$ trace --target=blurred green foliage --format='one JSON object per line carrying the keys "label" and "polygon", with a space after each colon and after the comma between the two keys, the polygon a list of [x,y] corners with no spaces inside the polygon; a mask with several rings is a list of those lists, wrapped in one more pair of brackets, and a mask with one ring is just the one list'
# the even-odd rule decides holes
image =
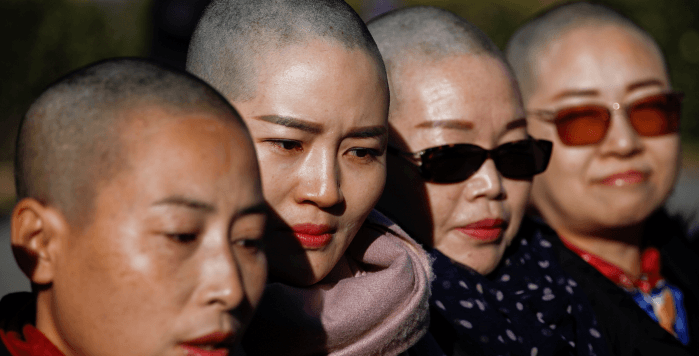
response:
{"label": "blurred green foliage", "polygon": [[[619,11],[630,18],[647,31],[655,38],[666,55],[673,85],[675,89],[685,92],[685,97],[682,124],[682,137],[685,142],[699,143],[699,0],[606,0],[597,2],[607,5]],[[370,14],[378,3],[391,3],[398,6],[432,5],[446,9],[463,17],[476,25],[491,37],[496,44],[503,48],[514,31],[530,18],[544,9],[566,1],[526,0],[493,0],[487,1],[461,0],[346,0],[359,14]]]}
{"label": "blurred green foliage", "polygon": [[146,54],[148,41],[147,19],[144,4],[136,3],[124,8],[120,14],[115,7],[113,13],[109,13],[92,2],[63,0],[0,0],[0,40],[6,47],[0,59],[0,112],[0,161],[11,160],[18,123],[30,103],[46,86],[68,72],[95,61],[109,57],[129,55],[137,56]]}

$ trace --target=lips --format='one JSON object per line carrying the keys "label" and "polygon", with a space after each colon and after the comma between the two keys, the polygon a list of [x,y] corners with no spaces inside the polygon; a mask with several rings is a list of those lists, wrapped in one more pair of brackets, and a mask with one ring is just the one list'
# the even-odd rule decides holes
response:
{"label": "lips", "polygon": [[472,237],[473,239],[484,242],[492,242],[498,239],[507,225],[506,221],[499,219],[485,219],[456,229],[457,230]]}
{"label": "lips", "polygon": [[292,226],[292,231],[294,235],[304,248],[309,249],[319,249],[327,245],[332,239],[331,227],[327,225],[313,224],[307,223],[309,224],[300,224]]}
{"label": "lips", "polygon": [[623,186],[640,183],[647,179],[647,175],[639,171],[633,170],[611,175],[601,180],[600,183],[604,185],[620,187]]}
{"label": "lips", "polygon": [[188,356],[228,356],[229,352],[233,345],[234,334],[221,332],[217,332],[202,337],[185,342],[181,345],[186,351]]}

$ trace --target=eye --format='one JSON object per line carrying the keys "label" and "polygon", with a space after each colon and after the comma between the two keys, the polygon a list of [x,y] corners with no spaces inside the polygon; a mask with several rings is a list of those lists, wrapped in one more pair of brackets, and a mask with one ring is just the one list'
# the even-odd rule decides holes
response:
{"label": "eye", "polygon": [[265,141],[268,142],[278,149],[284,151],[302,151],[303,149],[302,143],[298,141],[292,140],[278,139]]}
{"label": "eye", "polygon": [[165,233],[166,236],[170,239],[177,242],[185,244],[190,243],[196,240],[198,235],[198,233],[181,233],[177,232],[175,233]]}
{"label": "eye", "polygon": [[376,158],[382,155],[382,152],[376,149],[366,148],[353,148],[349,150],[349,153],[361,162],[370,162],[376,160]]}

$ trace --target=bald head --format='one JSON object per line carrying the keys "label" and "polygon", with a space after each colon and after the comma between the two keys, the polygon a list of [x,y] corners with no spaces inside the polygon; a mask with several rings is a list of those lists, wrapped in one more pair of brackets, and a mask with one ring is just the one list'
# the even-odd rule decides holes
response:
{"label": "bald head", "polygon": [[596,27],[613,26],[621,28],[645,43],[663,59],[662,53],[658,46],[651,36],[629,19],[609,8],[601,5],[584,2],[576,2],[565,4],[549,9],[536,17],[517,30],[506,45],[506,56],[514,71],[525,99],[536,89],[537,81],[537,66],[541,55],[545,53],[549,47],[573,30],[585,27]]}
{"label": "bald head", "polygon": [[[448,11],[427,5],[394,10],[368,21],[368,27],[378,46],[385,63],[391,86],[391,101],[393,106],[399,105],[402,79],[404,75],[402,68],[407,65],[416,65],[420,66],[446,59],[461,56],[486,56],[494,58],[503,63],[506,70],[511,77],[513,86],[517,93],[517,86],[503,54],[487,35],[478,28],[464,19]],[[390,114],[391,119],[396,118]]]}
{"label": "bald head", "polygon": [[368,22],[368,27],[380,50],[389,72],[404,62],[413,61],[428,62],[459,55],[474,55],[485,54],[505,60],[502,53],[492,41],[481,30],[464,19],[448,11],[434,7],[424,6],[418,6],[392,11],[373,19]]}
{"label": "bald head", "polygon": [[15,173],[17,195],[19,199],[30,197],[60,209],[73,224],[82,221],[88,217],[97,186],[126,166],[120,135],[132,119],[150,120],[136,115],[121,115],[127,110],[148,106],[157,106],[174,113],[204,112],[215,114],[210,116],[237,123],[244,127],[237,113],[222,96],[202,81],[186,73],[175,72],[143,60],[135,59],[114,59],[97,63],[71,73],[50,86],[31,106],[22,121],[16,146]]}
{"label": "bald head", "polygon": [[380,73],[385,77],[385,69],[377,47],[360,17],[343,0],[214,0],[203,13],[191,40],[187,56],[187,70],[206,80],[233,102],[245,101],[254,97],[256,89],[256,67],[263,59],[280,52],[285,47],[295,45],[303,45],[317,39],[321,39],[349,50],[364,50],[375,62]]}

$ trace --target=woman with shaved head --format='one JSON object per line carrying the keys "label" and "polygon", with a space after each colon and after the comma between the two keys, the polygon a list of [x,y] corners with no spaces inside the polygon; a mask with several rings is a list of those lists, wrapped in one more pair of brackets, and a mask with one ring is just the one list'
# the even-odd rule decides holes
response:
{"label": "woman with shaved head", "polygon": [[555,146],[548,170],[533,180],[532,206],[552,229],[545,228],[547,237],[554,245],[559,261],[583,289],[592,303],[603,334],[616,355],[699,355],[699,257],[686,246],[683,226],[669,217],[662,207],[672,190],[678,174],[680,153],[679,123],[682,95],[672,88],[663,54],[653,39],[630,20],[604,6],[578,2],[550,9],[526,24],[514,34],[507,47],[507,55],[520,82],[532,136],[553,141]]}
{"label": "woman with shaved head", "polygon": [[378,45],[386,64],[391,91],[389,152],[387,185],[377,208],[393,218],[424,246],[432,257],[435,277],[432,283],[430,332],[447,355],[607,355],[607,346],[596,330],[596,322],[584,294],[552,258],[550,246],[529,224],[522,224],[533,176],[546,170],[552,143],[528,137],[525,115],[516,81],[503,55],[485,34],[467,21],[447,11],[432,7],[415,7],[393,11],[370,21],[368,26]]}
{"label": "woman with shaved head", "polygon": [[214,85],[239,109],[252,134],[260,162],[264,195],[278,217],[270,228],[267,249],[271,277],[258,313],[244,341],[244,350],[253,355],[397,355],[407,350],[425,334],[427,329],[429,264],[425,253],[403,231],[373,209],[384,187],[387,135],[388,90],[384,65],[375,43],[361,20],[345,2],[340,0],[215,0],[205,11],[193,36],[187,59],[187,69]]}

